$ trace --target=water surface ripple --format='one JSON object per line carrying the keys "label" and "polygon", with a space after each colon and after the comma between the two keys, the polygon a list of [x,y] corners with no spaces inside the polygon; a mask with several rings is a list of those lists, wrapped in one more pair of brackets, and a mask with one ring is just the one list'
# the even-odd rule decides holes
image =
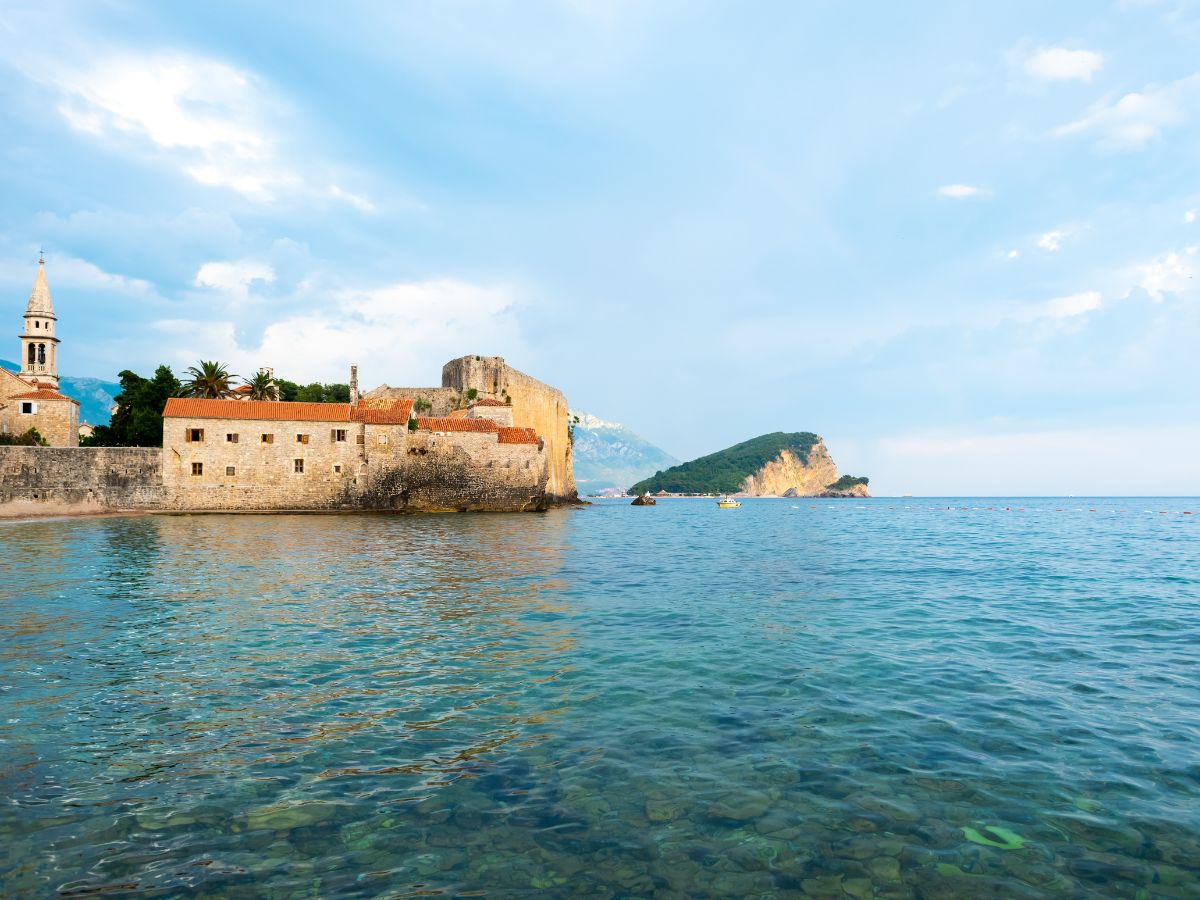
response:
{"label": "water surface ripple", "polygon": [[1,524],[0,618],[0,895],[45,896],[102,893],[205,897],[447,896],[1200,897],[1200,515],[1193,500],[909,500],[751,501],[731,512],[697,500],[634,509],[622,501],[535,516],[157,516]]}

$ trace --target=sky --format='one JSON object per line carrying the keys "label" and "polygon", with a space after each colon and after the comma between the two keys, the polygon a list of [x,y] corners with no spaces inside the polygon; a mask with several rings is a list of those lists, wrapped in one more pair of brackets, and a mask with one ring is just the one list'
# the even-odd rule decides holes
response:
{"label": "sky", "polygon": [[102,377],[217,358],[245,376],[266,365],[291,381],[345,381],[356,362],[364,385],[438,385],[443,361],[469,353],[493,355],[563,390],[574,407],[623,424],[683,460],[771,431],[818,431],[843,472],[869,475],[876,494],[1200,494],[1200,3],[1181,0],[1099,2],[708,2],[704,0],[455,0],[372,3],[74,3],[3,0],[0,27],[0,281],[13,358],[40,247],[45,249],[65,374]]}

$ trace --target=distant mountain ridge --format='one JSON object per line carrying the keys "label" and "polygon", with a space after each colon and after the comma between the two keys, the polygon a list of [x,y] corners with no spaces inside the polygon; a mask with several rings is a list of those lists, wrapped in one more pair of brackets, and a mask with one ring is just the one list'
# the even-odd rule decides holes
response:
{"label": "distant mountain ridge", "polygon": [[[115,402],[115,397],[121,390],[120,384],[89,377],[60,376],[60,392],[80,403],[80,423],[86,422],[92,425],[108,424],[111,416],[111,409]],[[19,363],[9,360],[0,359],[0,367],[19,373],[20,369]]]}
{"label": "distant mountain ridge", "polygon": [[820,435],[809,432],[786,433],[776,432],[757,437],[717,452],[665,470],[634,484],[629,490],[631,494],[663,491],[670,493],[724,494],[742,493],[754,496],[810,496],[818,494],[840,478]]}
{"label": "distant mountain ridge", "polygon": [[575,479],[580,495],[608,490],[620,490],[660,469],[678,464],[678,460],[619,423],[604,420],[581,410],[572,410],[570,414],[573,430],[573,455]]}

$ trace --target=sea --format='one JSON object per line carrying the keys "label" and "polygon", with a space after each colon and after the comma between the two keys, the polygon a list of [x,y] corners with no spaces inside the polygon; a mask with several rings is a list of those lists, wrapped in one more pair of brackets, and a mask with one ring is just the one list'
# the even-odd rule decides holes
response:
{"label": "sea", "polygon": [[365,515],[151,515],[8,522],[0,526],[0,896],[311,897],[1200,897],[1200,500],[1143,498],[880,498],[857,500],[747,500],[739,510],[718,510],[711,500],[661,500],[652,508],[617,500],[539,514]]}

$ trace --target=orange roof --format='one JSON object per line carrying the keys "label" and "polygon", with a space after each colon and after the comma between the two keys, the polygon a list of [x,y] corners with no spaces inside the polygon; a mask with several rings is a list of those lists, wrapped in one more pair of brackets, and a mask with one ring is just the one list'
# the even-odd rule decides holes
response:
{"label": "orange roof", "polygon": [[368,403],[360,402],[354,409],[352,418],[356,421],[371,424],[396,424],[407,425],[412,413],[414,403],[413,399],[403,398],[398,400],[373,400]]}
{"label": "orange roof", "polygon": [[447,416],[449,418],[467,418],[469,410],[465,409],[460,409],[449,412]]}
{"label": "orange roof", "polygon": [[54,390],[45,388],[39,388],[33,391],[21,394],[14,395],[9,399],[26,400],[40,400],[44,401],[63,400],[77,403],[79,402]]}
{"label": "orange roof", "polygon": [[535,444],[539,443],[539,438],[536,432],[533,428],[523,427],[502,427],[498,429],[499,433],[499,443],[516,444]]}
{"label": "orange roof", "polygon": [[168,398],[163,414],[164,418],[209,418],[255,420],[316,421],[347,422],[351,420],[351,406],[347,403],[294,402],[187,398]]}
{"label": "orange roof", "polygon": [[417,429],[448,432],[496,432],[498,428],[495,422],[487,419],[455,418],[445,417],[422,417],[417,419]]}
{"label": "orange roof", "polygon": [[243,384],[234,389],[235,393],[244,394],[251,392],[254,389],[248,384]]}
{"label": "orange roof", "polygon": [[495,407],[506,407],[510,405],[494,398],[482,398],[477,400],[473,404],[474,406]]}

